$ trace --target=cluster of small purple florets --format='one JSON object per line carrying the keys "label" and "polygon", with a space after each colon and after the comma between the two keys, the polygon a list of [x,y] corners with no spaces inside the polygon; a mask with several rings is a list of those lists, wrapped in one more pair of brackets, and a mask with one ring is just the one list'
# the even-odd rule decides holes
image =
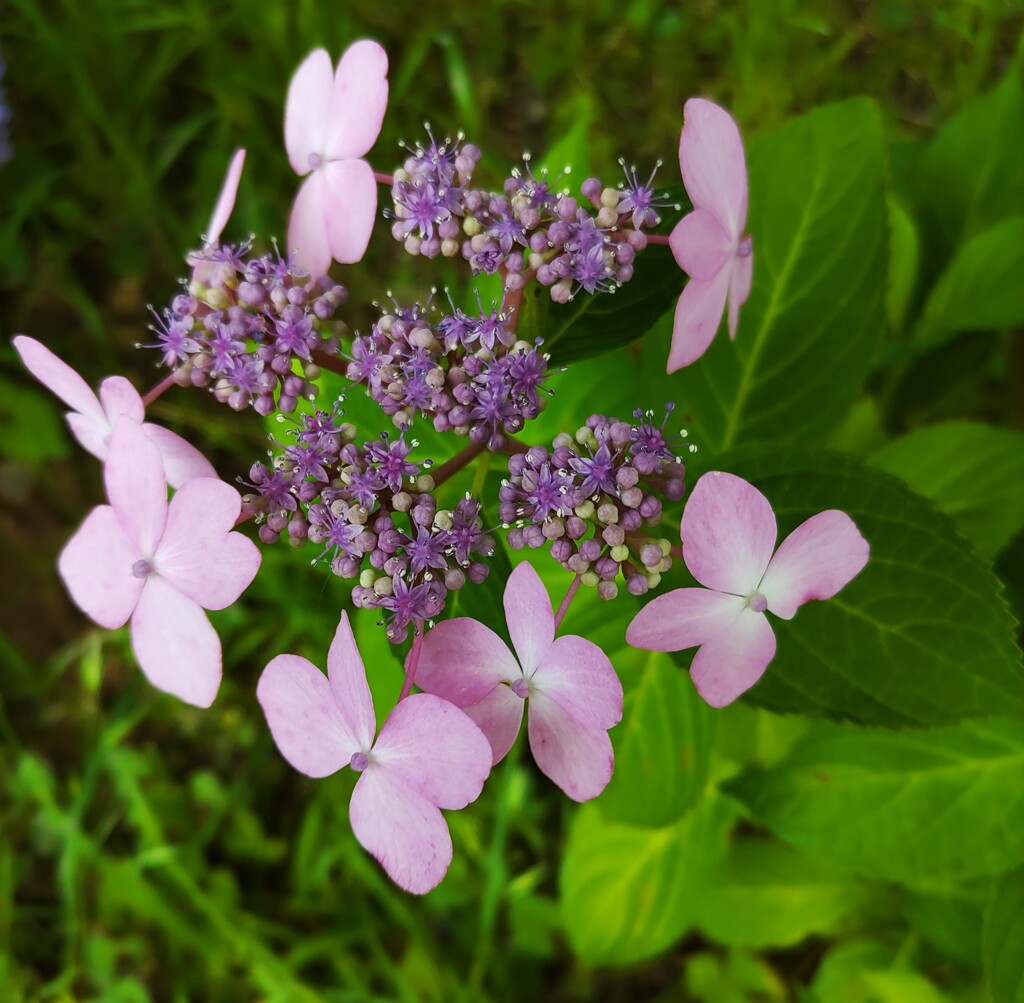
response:
{"label": "cluster of small purple florets", "polygon": [[336,309],[348,299],[346,289],[325,277],[309,287],[310,276],[276,251],[248,259],[249,244],[234,246],[213,246],[188,257],[195,270],[191,281],[162,314],[155,314],[156,347],[162,352],[162,365],[174,369],[180,383],[210,388],[216,398],[239,412],[250,406],[263,416],[277,410],[286,414],[294,411],[299,398],[314,398],[319,369],[314,359],[315,352],[337,353],[339,342],[331,323]]}
{"label": "cluster of small purple florets", "polygon": [[259,538],[269,545],[284,536],[294,547],[309,543],[320,550],[312,563],[326,561],[338,577],[359,580],[352,593],[356,606],[385,610],[388,638],[397,643],[405,639],[409,622],[435,618],[445,605],[448,592],[460,589],[467,581],[482,582],[490,569],[476,557],[493,554],[494,542],[481,528],[480,505],[467,496],[452,510],[439,510],[433,494],[434,481],[410,456],[413,446],[403,433],[356,445],[356,427],[341,420],[340,401],[331,412],[317,411],[294,420],[287,444],[275,441],[280,450],[269,465],[258,463],[250,468],[246,509],[260,520]]}
{"label": "cluster of small purple florets", "polygon": [[643,531],[660,523],[662,515],[661,497],[674,502],[684,494],[684,465],[671,451],[663,430],[673,406],[669,405],[662,426],[654,425],[652,412],[635,411],[635,424],[596,414],[573,436],[564,433],[555,438],[552,450],[537,446],[509,458],[509,478],[501,486],[499,516],[510,528],[507,541],[513,549],[538,548],[549,542],[551,555],[605,599],[613,599],[618,593],[617,577],[621,574],[631,595],[642,595],[655,586],[671,565],[669,540],[652,538]]}
{"label": "cluster of small purple florets", "polygon": [[489,311],[482,306],[472,314],[452,306],[452,313],[433,323],[424,307],[401,308],[396,305],[383,314],[368,335],[355,337],[347,376],[364,385],[399,429],[409,426],[418,413],[430,417],[437,432],[452,431],[494,451],[502,448],[508,434],[514,434],[541,412],[543,383],[547,375],[547,357],[536,347],[515,339],[513,319],[496,308]]}
{"label": "cluster of small purple florets", "polygon": [[524,170],[513,170],[499,194],[469,187],[481,152],[474,146],[449,139],[439,144],[432,137],[428,146],[417,146],[394,176],[392,233],[412,254],[455,256],[460,252],[476,273],[502,272],[507,291],[522,289],[530,275],[549,288],[553,301],[565,302],[578,292],[608,292],[632,278],[634,255],[648,243],[643,228],[654,228],[660,221],[657,210],[672,203],[654,191],[654,173],[643,183],[632,168],[625,170],[625,180],[618,188],[607,187],[597,178],[588,178],[581,186],[582,202],[565,190],[554,191],[545,171],[535,178],[527,155]]}

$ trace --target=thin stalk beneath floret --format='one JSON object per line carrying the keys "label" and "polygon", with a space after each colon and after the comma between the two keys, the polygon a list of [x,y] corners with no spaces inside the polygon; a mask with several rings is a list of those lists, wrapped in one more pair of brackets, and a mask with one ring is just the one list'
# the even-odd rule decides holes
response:
{"label": "thin stalk beneath floret", "polygon": [[159,382],[146,393],[143,397],[143,404],[147,407],[160,397],[164,392],[177,382],[176,371],[171,373]]}
{"label": "thin stalk beneath floret", "polygon": [[423,626],[422,621],[415,621],[413,643],[406,661],[405,670],[405,679],[399,697],[399,702],[409,695],[414,683],[422,648],[423,636]]}
{"label": "thin stalk beneath floret", "polygon": [[563,619],[581,584],[581,576],[577,575],[573,580],[556,612],[554,620],[556,633],[559,628]]}
{"label": "thin stalk beneath floret", "polygon": [[390,187],[394,185],[394,177],[391,175],[374,171],[373,176],[377,183],[383,185]]}
{"label": "thin stalk beneath floret", "polygon": [[470,445],[430,473],[436,488],[448,480],[464,468],[486,449],[486,441]]}
{"label": "thin stalk beneath floret", "polygon": [[670,239],[669,235],[653,234],[647,233],[646,237],[648,245],[655,244],[667,246],[670,246]]}

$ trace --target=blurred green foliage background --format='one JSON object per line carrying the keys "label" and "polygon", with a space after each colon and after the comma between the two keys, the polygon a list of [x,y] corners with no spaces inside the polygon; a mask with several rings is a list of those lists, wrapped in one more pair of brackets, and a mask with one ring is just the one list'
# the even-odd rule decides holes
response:
{"label": "blurred green foliage background", "polygon": [[[715,918],[652,960],[606,968],[576,960],[558,903],[559,865],[573,810],[533,768],[512,758],[497,770],[480,804],[450,817],[457,857],[446,883],[423,902],[396,891],[353,840],[346,818],[349,777],[312,782],[288,770],[272,746],[253,693],[268,652],[305,650],[319,662],[337,617],[339,591],[290,553],[273,549],[245,605],[215,616],[225,647],[225,684],[212,711],[198,712],[149,690],[133,665],[125,634],[96,631],[69,604],[55,575],[54,556],[100,490],[98,467],[72,447],[54,402],[19,372],[8,339],[21,330],[44,342],[94,382],[113,371],[127,373],[141,388],[156,380],[149,354],[132,350],[145,337],[146,304],[166,302],[207,218],[232,148],[248,148],[246,172],[228,236],[283,234],[295,183],[281,144],[281,119],[288,76],[309,49],[322,44],[335,55],[358,36],[381,40],[391,58],[391,105],[372,162],[385,172],[400,160],[396,141],[418,138],[425,119],[440,133],[461,129],[484,150],[483,173],[496,182],[525,149],[614,181],[619,155],[643,169],[659,157],[672,184],[683,100],[700,93],[729,107],[751,142],[819,103],[863,93],[881,105],[894,177],[913,187],[910,152],[995,83],[1017,59],[1024,12],[1015,1],[822,0],[467,2],[127,0],[2,0],[0,32],[14,158],[0,169],[0,542],[4,591],[0,626],[0,1002],[26,1000],[708,1000],[917,1000],[975,999],[981,893],[970,884],[933,897],[816,876],[809,921],[786,942],[732,944]],[[978,417],[1019,428],[1024,422],[1024,355],[1008,341],[974,344],[943,337],[935,352],[875,375],[877,410],[855,411],[837,436],[850,449],[939,417]],[[174,391],[158,402],[156,417],[205,444],[223,476],[233,478],[264,450],[264,428],[254,414],[235,416],[201,395]],[[381,226],[363,263],[344,272],[352,327],[365,327],[387,289],[419,295],[437,274],[402,255]],[[775,763],[801,732],[801,722],[738,706],[720,716],[714,768],[725,776],[736,762]],[[889,305],[893,325],[919,308],[943,261],[926,233],[902,302]],[[382,701],[398,692],[399,664],[370,622],[359,637]],[[1019,588],[1020,536],[998,565],[1012,590]],[[584,837],[595,816],[579,813],[574,824]],[[702,708],[690,708],[687,728],[699,730]],[[830,949],[829,937],[867,931]],[[780,857],[769,865],[791,875],[793,863]]]}

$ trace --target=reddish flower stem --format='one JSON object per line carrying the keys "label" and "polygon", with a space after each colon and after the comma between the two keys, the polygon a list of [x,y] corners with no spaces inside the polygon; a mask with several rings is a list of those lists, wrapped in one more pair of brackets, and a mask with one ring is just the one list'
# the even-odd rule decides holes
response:
{"label": "reddish flower stem", "polygon": [[399,702],[410,694],[418,667],[424,635],[422,628],[422,621],[415,621],[413,645],[406,660],[405,671],[405,679],[399,697]]}
{"label": "reddish flower stem", "polygon": [[681,560],[683,559],[684,555],[681,547],[673,546],[670,549],[670,554],[675,557]]}
{"label": "reddish flower stem", "polygon": [[313,355],[314,362],[322,368],[339,374],[347,377],[348,363],[344,360],[325,352],[314,350]]}
{"label": "reddish flower stem", "polygon": [[487,444],[483,442],[470,445],[430,473],[434,481],[435,487],[442,484],[460,471],[485,450]]}
{"label": "reddish flower stem", "polygon": [[394,185],[394,179],[392,175],[374,171],[373,176],[377,183],[383,185],[390,187]]}
{"label": "reddish flower stem", "polygon": [[555,615],[554,622],[556,633],[560,626],[565,615],[581,584],[581,578],[578,574],[573,580],[568,589]]}
{"label": "reddish flower stem", "polygon": [[176,373],[172,372],[149,390],[143,397],[143,403],[146,408],[156,400],[168,389],[176,383]]}
{"label": "reddish flower stem", "polygon": [[668,235],[656,234],[651,234],[646,234],[648,244],[655,244],[669,246],[670,244],[670,238]]}

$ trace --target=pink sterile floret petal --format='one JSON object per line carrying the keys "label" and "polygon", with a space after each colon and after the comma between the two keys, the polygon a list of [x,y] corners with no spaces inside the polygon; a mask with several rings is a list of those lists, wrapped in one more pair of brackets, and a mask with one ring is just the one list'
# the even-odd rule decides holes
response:
{"label": "pink sterile floret petal", "polygon": [[752,252],[744,256],[736,256],[733,260],[731,266],[728,299],[728,327],[730,339],[734,339],[737,331],[740,307],[746,302],[750,292],[752,281],[752,268],[753,256]]}
{"label": "pink sterile floret petal", "polygon": [[374,144],[379,134],[388,102],[388,59],[385,51],[378,43],[371,40],[359,40],[350,45],[343,54],[333,80],[330,110],[327,122],[324,153],[331,161],[363,157]]}
{"label": "pink sterile floret petal", "polygon": [[654,598],[634,617],[627,629],[626,640],[632,646],[648,650],[667,652],[682,650],[703,644],[727,630],[746,606],[746,598],[701,588],[685,588],[672,591]]}
{"label": "pink sterile floret petal", "polygon": [[777,535],[777,527],[774,512],[764,495],[745,480],[725,472],[708,472],[697,481],[686,504],[681,523],[684,562],[700,584],[715,590],[744,596],[752,594],[758,586],[771,558]]}
{"label": "pink sterile floret petal", "polygon": [[262,557],[255,544],[241,533],[231,532],[240,512],[242,498],[233,487],[217,479],[199,478],[190,481],[176,492],[169,505],[165,529],[153,559],[156,570],[180,592],[207,609],[220,610],[234,603],[256,576]]}
{"label": "pink sterile floret petal", "polygon": [[493,765],[501,761],[510,750],[520,730],[527,700],[517,696],[508,685],[497,685],[480,701],[463,707],[463,711],[483,732],[491,748],[491,761]]}
{"label": "pink sterile floret petal", "polygon": [[678,299],[674,316],[672,340],[667,365],[667,372],[671,373],[691,364],[703,356],[717,332],[728,295],[730,271],[726,267],[706,282],[691,277]]}
{"label": "pink sterile floret petal", "polygon": [[217,244],[233,210],[244,165],[246,153],[245,148],[239,148],[234,153],[227,169],[218,198],[205,234],[204,239],[210,244]]}
{"label": "pink sterile floret petal", "polygon": [[113,376],[102,380],[99,389],[99,398],[108,423],[112,429],[118,418],[124,415],[140,425],[144,420],[145,408],[142,398],[134,387],[125,377]]}
{"label": "pink sterile floret petal", "polygon": [[523,562],[515,568],[507,581],[503,600],[508,629],[524,675],[530,677],[551,646],[554,637],[554,616],[550,599],[542,581],[533,566]]}
{"label": "pink sterile floret petal", "polygon": [[554,701],[540,694],[531,696],[528,725],[528,732],[531,749],[538,767],[573,800],[584,801],[598,796],[610,780],[614,766],[612,746],[606,730],[586,728],[577,723]]}
{"label": "pink sterile floret petal", "polygon": [[141,555],[135,544],[125,534],[112,508],[105,504],[93,509],[65,546],[58,559],[58,570],[73,601],[95,622],[108,629],[123,627],[133,613],[145,580],[132,574],[132,568]]}
{"label": "pink sterile floret petal", "polygon": [[164,529],[167,510],[167,485],[159,449],[147,436],[139,424],[122,415],[116,423],[104,467],[104,479],[108,498],[126,534],[138,547],[143,557],[152,558]]}
{"label": "pink sterile floret petal", "polygon": [[257,687],[257,695],[275,742],[282,755],[295,770],[312,777],[327,776],[348,765],[353,754],[364,748],[345,719],[336,701],[327,677],[309,661],[296,655],[284,654],[273,659],[262,672]]}
{"label": "pink sterile floret petal", "polygon": [[292,168],[301,176],[314,169],[310,162],[310,154],[323,155],[328,126],[334,80],[332,61],[326,50],[322,48],[312,51],[295,71],[290,82],[286,102],[284,129],[285,145]]}
{"label": "pink sterile floret petal", "polygon": [[153,686],[198,707],[205,708],[211,705],[218,691],[222,673],[220,640],[199,605],[180,593],[156,574],[147,579],[131,619],[131,643],[140,667]]}
{"label": "pink sterile floret petal", "polygon": [[730,703],[757,682],[774,656],[776,648],[775,635],[764,614],[746,608],[727,630],[711,638],[698,649],[691,665],[691,677],[699,694],[712,707],[720,708]]}
{"label": "pink sterile floret petal", "polygon": [[729,265],[736,251],[736,239],[726,231],[716,215],[705,209],[697,209],[684,217],[675,227],[669,237],[670,246],[677,263],[690,276],[701,281],[708,281]]}
{"label": "pink sterile floret petal", "polygon": [[324,199],[326,235],[331,257],[342,263],[355,263],[361,259],[366,250],[376,217],[377,201],[377,187],[371,166],[363,159],[327,162],[317,173],[322,174],[325,182]]}
{"label": "pink sterile floret petal", "polygon": [[810,600],[831,598],[861,571],[869,559],[870,547],[849,516],[839,510],[827,510],[808,519],[794,530],[782,543],[772,559],[758,590],[766,597],[769,611],[782,618],[791,619],[801,605]]}
{"label": "pink sterile floret petal", "polygon": [[79,374],[38,341],[25,335],[17,335],[12,341],[25,366],[33,376],[56,396],[76,412],[95,421],[104,422],[105,416],[99,400],[93,391]]}
{"label": "pink sterile floret petal", "polygon": [[490,745],[481,730],[460,710],[452,704],[434,695],[422,693],[409,696],[399,702],[387,718],[373,747],[372,757],[377,766],[400,778],[405,785],[437,807],[459,810],[478,798],[490,770],[492,755]]}
{"label": "pink sterile floret petal", "polygon": [[616,725],[622,717],[623,692],[621,683],[607,655],[593,642],[575,635],[557,637],[543,657],[532,680],[532,699],[541,694],[553,701],[578,724],[586,728],[606,730]]}
{"label": "pink sterile floret petal", "polygon": [[343,610],[327,656],[328,675],[334,699],[354,740],[364,752],[372,745],[376,726],[375,713],[364,664],[355,641],[347,613]]}
{"label": "pink sterile floret petal", "polygon": [[695,208],[710,210],[737,242],[746,224],[748,190],[746,166],[742,142],[736,123],[724,109],[705,99],[695,98],[687,101],[684,107],[684,126],[681,134],[679,152],[681,173],[686,189]]}
{"label": "pink sterile floret petal", "polygon": [[217,478],[217,473],[211,463],[197,448],[175,433],[157,424],[146,422],[142,427],[148,438],[155,443],[160,451],[168,485],[178,489],[193,478]]}
{"label": "pink sterile floret petal", "polygon": [[309,175],[300,187],[293,204],[288,227],[288,250],[293,253],[295,262],[314,276],[324,275],[330,266],[332,256],[327,234],[328,186],[324,170],[316,170]]}
{"label": "pink sterile floret petal", "polygon": [[451,862],[453,851],[448,827],[439,809],[406,785],[398,775],[371,762],[357,783],[351,799],[349,814],[354,834],[361,845],[378,860],[391,879],[406,891],[422,895],[440,884]]}
{"label": "pink sterile floret petal", "polygon": [[424,636],[416,677],[416,681],[420,688],[464,708],[481,700],[499,683],[523,677],[519,666],[508,647],[494,631],[475,620],[468,618],[456,618],[440,622]]}

